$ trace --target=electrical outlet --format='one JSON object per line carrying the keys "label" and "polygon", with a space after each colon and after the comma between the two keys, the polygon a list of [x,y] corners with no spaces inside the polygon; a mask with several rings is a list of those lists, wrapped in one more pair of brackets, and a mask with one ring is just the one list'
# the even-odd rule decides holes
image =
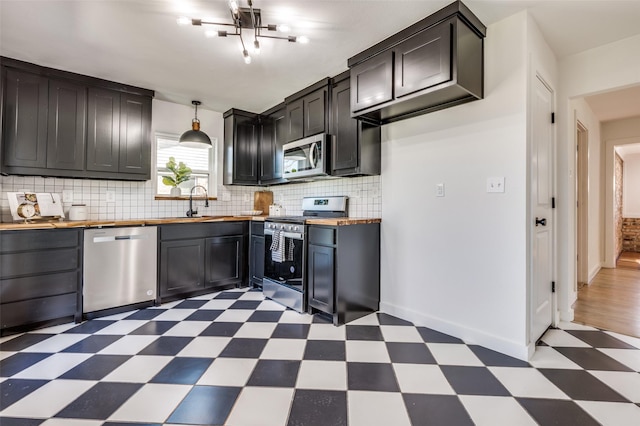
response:
{"label": "electrical outlet", "polygon": [[445,195],[445,188],[444,183],[439,183],[437,184],[436,185],[436,197],[444,197]]}
{"label": "electrical outlet", "polygon": [[228,192],[223,192],[222,197],[222,201],[228,202],[231,201],[231,194]]}
{"label": "electrical outlet", "polygon": [[63,197],[62,202],[65,203],[71,203],[74,201],[74,197],[73,190],[63,190],[62,199]]}
{"label": "electrical outlet", "polygon": [[111,190],[107,190],[106,193],[106,202],[109,203],[113,203],[116,201],[115,198],[115,191]]}
{"label": "electrical outlet", "polygon": [[245,202],[249,202],[251,201],[250,196],[250,194],[248,193],[244,193],[243,196],[243,201]]}
{"label": "electrical outlet", "polygon": [[505,191],[505,178],[503,177],[490,177],[488,178],[487,179],[487,187],[486,191],[489,193],[504,193]]}

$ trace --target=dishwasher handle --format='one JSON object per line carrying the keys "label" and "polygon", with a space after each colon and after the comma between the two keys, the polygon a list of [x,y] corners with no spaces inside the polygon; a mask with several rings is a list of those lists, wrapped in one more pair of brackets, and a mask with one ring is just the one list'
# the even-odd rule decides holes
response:
{"label": "dishwasher handle", "polygon": [[120,236],[106,236],[94,237],[92,242],[97,243],[110,242],[124,240],[136,240],[147,239],[150,237],[147,235],[124,235]]}

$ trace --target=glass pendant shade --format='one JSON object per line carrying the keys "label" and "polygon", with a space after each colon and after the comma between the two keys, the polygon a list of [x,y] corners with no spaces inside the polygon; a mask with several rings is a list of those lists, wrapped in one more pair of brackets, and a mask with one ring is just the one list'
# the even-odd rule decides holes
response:
{"label": "glass pendant shade", "polygon": [[212,144],[211,140],[208,135],[200,130],[200,122],[197,118],[197,106],[201,103],[198,101],[192,101],[196,108],[195,117],[192,122],[192,129],[185,132],[180,136],[179,143],[184,146],[195,148],[211,148]]}

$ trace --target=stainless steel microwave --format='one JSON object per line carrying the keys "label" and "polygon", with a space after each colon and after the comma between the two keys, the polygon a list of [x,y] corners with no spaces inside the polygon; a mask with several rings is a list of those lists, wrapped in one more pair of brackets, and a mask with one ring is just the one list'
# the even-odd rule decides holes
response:
{"label": "stainless steel microwave", "polygon": [[328,176],[330,169],[329,153],[330,145],[329,147],[330,136],[326,134],[319,134],[283,145],[283,178],[288,180],[314,178]]}

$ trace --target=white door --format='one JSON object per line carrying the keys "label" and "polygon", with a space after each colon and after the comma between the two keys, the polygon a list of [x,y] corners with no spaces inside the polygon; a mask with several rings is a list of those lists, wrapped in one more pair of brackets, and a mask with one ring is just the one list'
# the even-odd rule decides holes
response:
{"label": "white door", "polygon": [[534,84],[532,100],[531,135],[531,200],[532,222],[530,227],[532,245],[531,258],[531,315],[530,342],[536,342],[552,323],[553,305],[552,283],[553,279],[553,230],[554,226],[552,213],[554,149],[552,120],[553,104],[553,94],[547,85],[537,77]]}

